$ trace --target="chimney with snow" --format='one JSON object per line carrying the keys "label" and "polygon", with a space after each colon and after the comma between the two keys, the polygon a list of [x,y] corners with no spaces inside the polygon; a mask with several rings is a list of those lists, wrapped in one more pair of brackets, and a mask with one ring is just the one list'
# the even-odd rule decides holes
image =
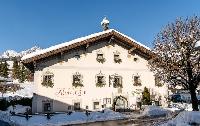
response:
{"label": "chimney with snow", "polygon": [[108,25],[109,27],[109,21],[105,16],[101,23],[102,26],[104,31],[108,30],[109,29]]}

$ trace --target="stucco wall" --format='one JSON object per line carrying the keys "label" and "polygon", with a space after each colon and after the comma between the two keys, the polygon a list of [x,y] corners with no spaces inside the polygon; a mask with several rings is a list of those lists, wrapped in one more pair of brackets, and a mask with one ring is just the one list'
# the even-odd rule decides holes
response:
{"label": "stucco wall", "polygon": [[[73,105],[75,101],[81,102],[81,108],[85,109],[87,105],[89,110],[93,110],[93,101],[99,101],[101,106],[103,103],[103,98],[109,98],[113,99],[116,95],[121,95],[127,98],[128,102],[128,106],[135,105],[136,103],[136,95],[138,95],[133,93],[138,89],[143,90],[145,86],[150,89],[150,91],[156,92],[162,96],[167,95],[166,88],[164,85],[162,88],[155,87],[154,77],[152,71],[151,73],[148,67],[148,61],[144,58],[134,53],[129,54],[127,49],[117,44],[109,45],[105,42],[101,42],[100,44],[94,45],[89,46],[86,53],[84,49],[77,49],[63,54],[63,60],[61,63],[59,58],[53,57],[48,59],[48,60],[37,63],[37,67],[35,71],[34,78],[36,88],[37,100],[33,100],[33,105],[36,106],[33,112],[42,112],[42,101],[46,99],[53,99],[53,111],[67,111],[68,105]],[[109,75],[114,75],[112,74],[117,74],[123,77],[122,82],[123,86],[121,94],[117,93],[118,89],[112,87],[114,86],[109,87]],[[47,88],[41,85],[43,75],[48,71],[54,74],[54,87],[52,88],[49,87]],[[83,77],[83,83],[84,87],[80,88],[74,88],[72,85],[72,77],[75,72],[79,72]],[[106,83],[105,87],[100,88],[96,86],[96,80],[95,76],[100,72],[105,75],[106,79]],[[97,53],[99,50],[103,53],[106,60],[103,64],[96,61]],[[139,75],[141,80],[142,86],[133,86],[133,75]],[[114,53],[112,53],[116,51],[120,52],[120,57],[123,61],[119,64],[114,62]],[[79,54],[81,58],[74,58],[75,54]],[[134,58],[138,58],[138,60],[134,62]],[[65,95],[60,95],[62,91]],[[44,97],[40,96],[46,96]]]}

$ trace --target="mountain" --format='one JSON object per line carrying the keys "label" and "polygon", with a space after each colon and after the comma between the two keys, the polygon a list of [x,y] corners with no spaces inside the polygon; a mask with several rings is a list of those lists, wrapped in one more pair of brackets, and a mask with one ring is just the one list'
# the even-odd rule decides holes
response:
{"label": "mountain", "polygon": [[17,57],[21,57],[27,54],[41,50],[41,49],[42,48],[35,46],[31,48],[20,52],[17,52],[13,50],[8,50],[6,51],[1,55],[0,56],[1,59],[7,59]]}

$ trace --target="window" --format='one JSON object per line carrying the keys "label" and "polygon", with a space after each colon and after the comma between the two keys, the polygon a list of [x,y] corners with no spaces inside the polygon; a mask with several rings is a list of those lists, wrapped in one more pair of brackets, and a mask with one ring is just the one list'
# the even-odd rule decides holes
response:
{"label": "window", "polygon": [[95,109],[99,109],[100,108],[99,103],[100,102],[93,102],[94,108]]}
{"label": "window", "polygon": [[80,102],[76,102],[75,104],[74,102],[74,110],[80,110]]}
{"label": "window", "polygon": [[113,87],[116,88],[122,88],[122,77],[117,75],[115,75],[110,79],[114,80],[112,81],[113,83]]}
{"label": "window", "polygon": [[134,58],[135,63],[137,60],[138,62],[138,58]]}
{"label": "window", "polygon": [[82,75],[80,73],[76,72],[73,76],[73,81],[72,85],[75,87],[83,87],[82,80]]}
{"label": "window", "polygon": [[105,76],[105,75],[101,73],[101,70],[100,73],[99,72],[96,76],[96,87],[102,87],[106,85]]}
{"label": "window", "polygon": [[97,52],[97,56],[96,60],[100,63],[104,63],[105,61],[104,54],[100,51]]}
{"label": "window", "polygon": [[46,87],[53,87],[54,86],[53,79],[53,74],[48,74],[50,75],[45,75],[43,76],[43,80],[41,84]]}
{"label": "window", "polygon": [[43,111],[46,112],[51,112],[51,103],[43,103]]}
{"label": "window", "polygon": [[161,81],[161,78],[157,76],[155,76],[155,86],[162,87],[163,85]]}
{"label": "window", "polygon": [[68,110],[71,110],[73,108],[70,106],[68,106]]}
{"label": "window", "polygon": [[111,98],[104,98],[103,100],[103,104],[111,104]]}
{"label": "window", "polygon": [[80,56],[77,52],[74,57],[78,60],[79,58],[80,60]]}
{"label": "window", "polygon": [[134,81],[133,85],[136,86],[141,86],[141,83],[140,76],[136,75],[138,76],[134,76]]}
{"label": "window", "polygon": [[121,63],[122,61],[120,57],[120,52],[116,51],[114,53],[114,62],[117,63]]}

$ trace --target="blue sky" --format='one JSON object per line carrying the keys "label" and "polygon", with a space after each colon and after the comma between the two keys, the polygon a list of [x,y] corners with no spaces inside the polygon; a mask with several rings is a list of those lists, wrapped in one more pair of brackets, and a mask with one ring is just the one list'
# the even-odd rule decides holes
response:
{"label": "blue sky", "polygon": [[8,49],[12,49],[18,51],[24,50],[36,45],[42,48],[46,48],[50,46],[74,39],[78,37],[85,36],[93,33],[102,31],[100,23],[104,16],[107,16],[110,21],[110,27],[119,31],[152,48],[152,43],[157,33],[167,24],[174,21],[178,17],[184,17],[196,15],[200,16],[200,0],[127,0],[0,0],[0,53],[1,53]]}

